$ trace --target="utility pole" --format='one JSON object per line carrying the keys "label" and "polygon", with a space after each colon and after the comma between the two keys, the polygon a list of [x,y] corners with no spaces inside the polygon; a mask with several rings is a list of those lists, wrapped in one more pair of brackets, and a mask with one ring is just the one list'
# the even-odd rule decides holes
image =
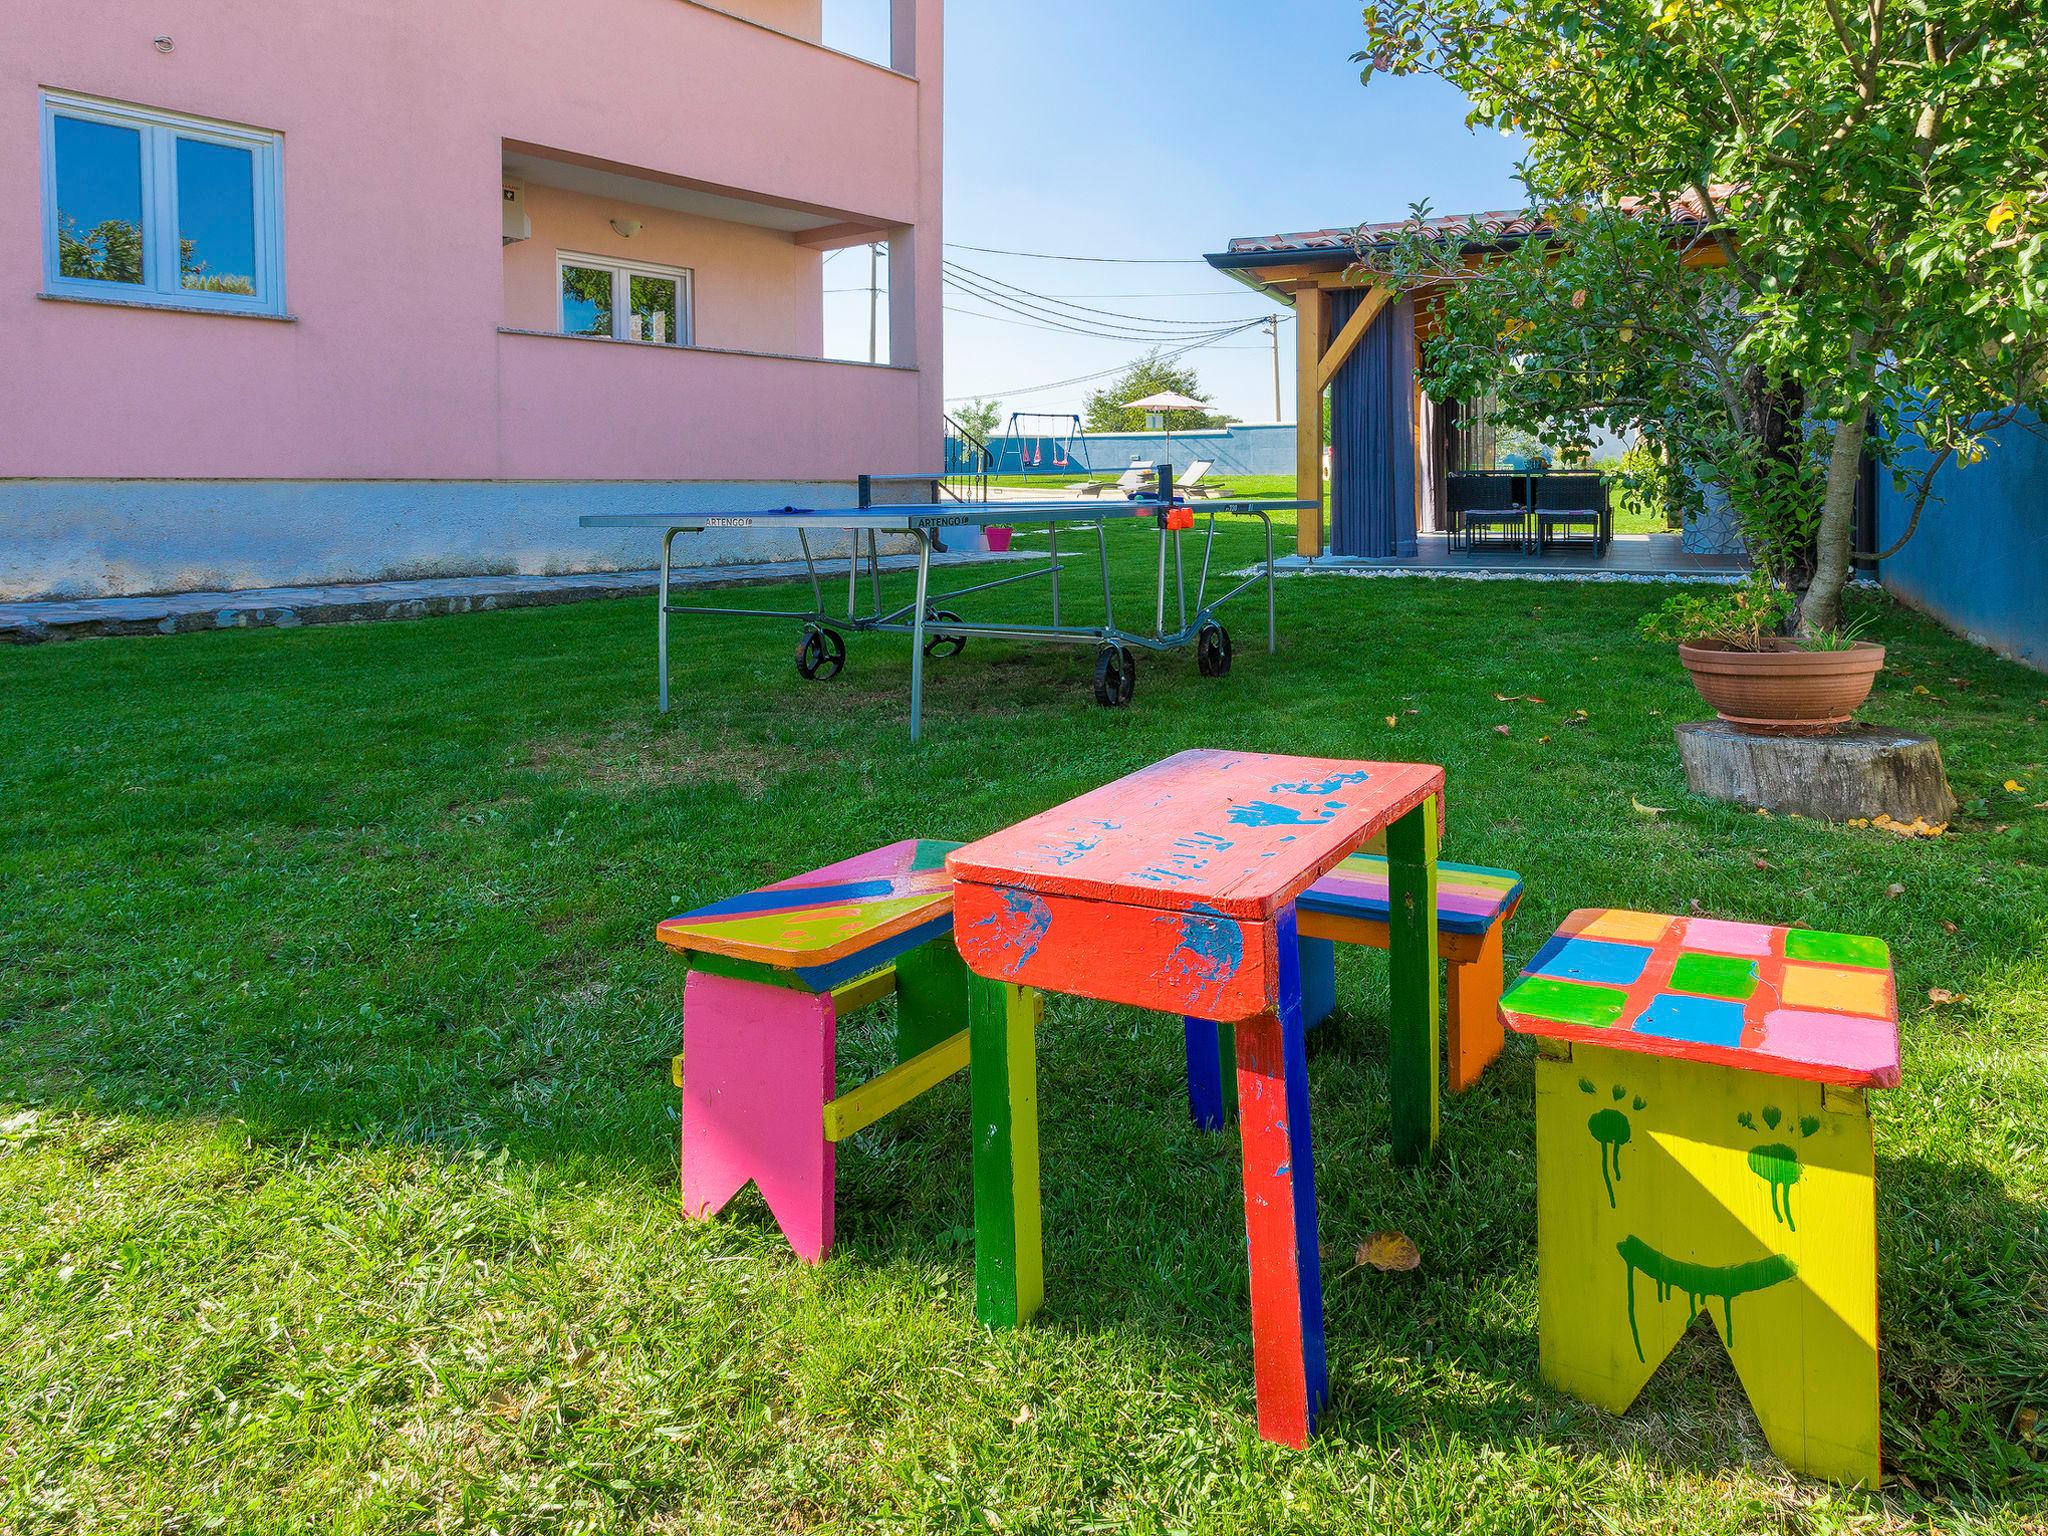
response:
{"label": "utility pole", "polygon": [[1282,421],[1281,368],[1279,344],[1279,329],[1280,317],[1276,315],[1269,317],[1266,323],[1272,343],[1275,423]]}
{"label": "utility pole", "polygon": [[879,243],[871,243],[869,247],[870,253],[870,272],[869,363],[878,362],[878,326],[877,322],[879,289]]}

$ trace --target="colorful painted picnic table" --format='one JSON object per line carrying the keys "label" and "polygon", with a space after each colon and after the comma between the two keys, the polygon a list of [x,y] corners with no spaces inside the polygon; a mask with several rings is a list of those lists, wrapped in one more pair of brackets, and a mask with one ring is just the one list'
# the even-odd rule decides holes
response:
{"label": "colorful painted picnic table", "polygon": [[1035,1051],[1042,990],[1234,1024],[1259,1426],[1264,1438],[1301,1446],[1328,1396],[1295,898],[1383,829],[1390,869],[1391,1073],[1406,1091],[1394,1095],[1396,1155],[1418,1162],[1434,1147],[1437,1109],[1436,859],[1445,775],[1440,767],[1200,750],[1181,753],[949,854],[946,865],[955,882],[955,942],[973,977],[969,998],[978,1316],[995,1327],[1024,1322],[1042,1303]]}

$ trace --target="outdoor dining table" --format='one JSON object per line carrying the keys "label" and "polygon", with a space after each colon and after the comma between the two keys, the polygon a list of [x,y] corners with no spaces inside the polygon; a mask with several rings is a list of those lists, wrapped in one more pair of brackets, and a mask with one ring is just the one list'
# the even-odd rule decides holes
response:
{"label": "outdoor dining table", "polygon": [[969,1008],[978,1316],[992,1327],[1024,1323],[1043,1301],[1034,1037],[1046,991],[1234,1025],[1258,1422],[1263,1438],[1303,1445],[1328,1397],[1295,899],[1321,876],[1383,832],[1390,876],[1391,1048],[1395,1155],[1419,1163],[1434,1149],[1437,1117],[1437,958],[1435,871],[1445,773],[1439,766],[1198,750],[1180,753],[951,853],[956,945],[971,974]]}

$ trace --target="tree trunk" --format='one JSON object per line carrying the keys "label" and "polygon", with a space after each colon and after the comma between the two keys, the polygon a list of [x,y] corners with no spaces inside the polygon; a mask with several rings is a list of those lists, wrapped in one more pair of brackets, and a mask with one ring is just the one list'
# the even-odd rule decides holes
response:
{"label": "tree trunk", "polygon": [[[1804,437],[1805,392],[1797,380],[1773,381],[1758,364],[1749,366],[1741,377],[1741,394],[1749,431],[1757,440],[1767,473],[1796,479],[1806,448]],[[1812,580],[1816,555],[1811,541],[1795,547],[1789,540],[1773,546],[1767,553],[1777,573],[1794,592],[1804,592]]]}
{"label": "tree trunk", "polygon": [[1845,419],[1837,425],[1829,463],[1822,514],[1816,536],[1816,555],[1813,576],[1798,610],[1797,635],[1807,637],[1840,627],[1841,595],[1850,575],[1855,503],[1867,426],[1867,414],[1859,402],[1848,409]]}

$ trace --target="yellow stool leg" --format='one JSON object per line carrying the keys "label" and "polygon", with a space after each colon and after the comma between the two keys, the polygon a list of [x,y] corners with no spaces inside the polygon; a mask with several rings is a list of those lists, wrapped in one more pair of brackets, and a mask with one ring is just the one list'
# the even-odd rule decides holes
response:
{"label": "yellow stool leg", "polygon": [[1709,1313],[1775,1454],[1796,1470],[1840,1482],[1878,1483],[1880,1475],[1873,1144],[1862,1093],[1725,1067],[1583,1045],[1543,1042],[1537,1068],[1540,1342],[1543,1377],[1555,1387],[1617,1413],[1625,1411],[1701,1310]]}

